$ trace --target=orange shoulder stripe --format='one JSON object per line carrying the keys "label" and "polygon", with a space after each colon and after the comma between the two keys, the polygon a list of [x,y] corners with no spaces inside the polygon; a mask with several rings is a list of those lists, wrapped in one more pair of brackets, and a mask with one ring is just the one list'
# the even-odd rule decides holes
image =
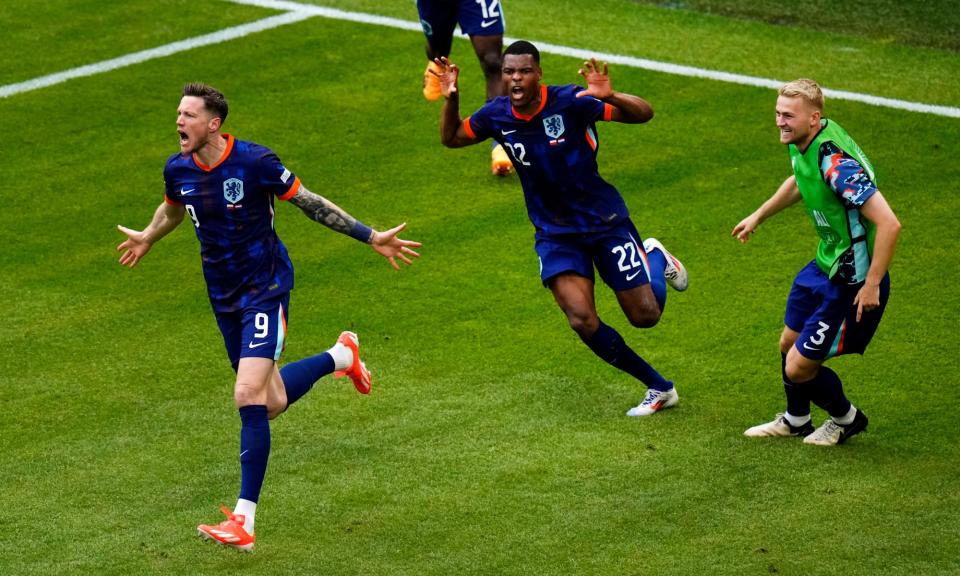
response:
{"label": "orange shoulder stripe", "polygon": [[471,116],[467,116],[462,122],[462,125],[465,131],[469,138],[476,140],[477,138],[471,126],[470,121]]}
{"label": "orange shoulder stripe", "polygon": [[614,107],[608,103],[604,103],[603,121],[609,122],[611,120]]}
{"label": "orange shoulder stripe", "polygon": [[281,201],[286,201],[292,198],[296,194],[300,187],[301,182],[299,177],[295,177],[294,181],[286,192],[278,197]]}

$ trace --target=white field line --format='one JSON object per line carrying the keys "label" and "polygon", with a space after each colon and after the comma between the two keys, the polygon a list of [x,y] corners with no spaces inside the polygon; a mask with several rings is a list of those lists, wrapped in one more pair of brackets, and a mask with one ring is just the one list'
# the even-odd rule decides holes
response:
{"label": "white field line", "polygon": [[154,48],[40,77],[18,83],[0,86],[0,98],[5,98],[21,93],[62,83],[75,78],[94,75],[203,46],[215,44],[243,37],[255,33],[311,18],[313,14],[298,12],[289,12],[245,24]]}
{"label": "white field line", "polygon": [[[414,31],[421,31],[420,23],[364,13],[353,12],[283,0],[228,0],[235,3],[288,11],[287,13],[251,23],[110,60],[23,82],[0,87],[0,98],[35,89],[60,83],[73,78],[99,73],[202,46],[242,37],[249,34],[303,20],[314,16]],[[675,75],[707,79],[743,85],[776,89],[785,82],[780,80],[743,75],[616,54],[598,52],[537,41],[533,41],[541,52],[583,59],[594,58],[611,63]],[[960,108],[956,107],[921,103],[853,92],[823,88],[826,98],[859,102],[877,106],[960,119]],[[507,43],[516,39],[505,37]]]}

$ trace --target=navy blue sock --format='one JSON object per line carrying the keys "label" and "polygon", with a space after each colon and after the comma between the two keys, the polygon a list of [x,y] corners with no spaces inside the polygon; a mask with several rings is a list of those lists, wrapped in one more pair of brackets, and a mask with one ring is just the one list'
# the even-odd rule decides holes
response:
{"label": "navy blue sock", "polygon": [[241,486],[239,497],[246,500],[257,503],[266,471],[270,448],[270,431],[266,405],[249,405],[238,408],[241,420],[240,443]]}
{"label": "navy blue sock", "polygon": [[666,259],[662,252],[657,248],[647,253],[647,258],[650,268],[650,284],[660,308],[664,311],[667,293],[666,281],[663,273],[666,266]]}
{"label": "navy blue sock", "polygon": [[673,383],[664,379],[657,371],[626,345],[623,339],[616,330],[606,325],[601,321],[596,332],[587,338],[580,337],[583,341],[595,354],[608,363],[638,379],[650,388],[661,391],[665,391],[673,388]]}
{"label": "navy blue sock", "polygon": [[802,385],[797,384],[791,381],[785,371],[787,353],[781,353],[782,357],[782,378],[787,401],[787,411],[790,415],[801,417],[810,415],[810,399],[805,388],[806,384]]}
{"label": "navy blue sock", "polygon": [[800,385],[807,389],[811,401],[834,417],[841,418],[847,414],[850,409],[851,404],[844,394],[841,381],[835,372],[829,368],[821,365],[815,378]]}
{"label": "navy blue sock", "polygon": [[311,389],[314,383],[322,377],[333,372],[335,368],[334,360],[327,351],[317,355],[305,358],[286,365],[279,370],[286,392],[288,406],[293,404]]}

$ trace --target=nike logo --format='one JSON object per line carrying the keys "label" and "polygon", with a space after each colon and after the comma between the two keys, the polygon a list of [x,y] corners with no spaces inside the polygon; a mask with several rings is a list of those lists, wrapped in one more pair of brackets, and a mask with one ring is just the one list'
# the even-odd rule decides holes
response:
{"label": "nike logo", "polygon": [[244,451],[240,453],[240,457],[242,458],[244,454],[245,454],[250,450],[244,450]]}
{"label": "nike logo", "polygon": [[629,281],[631,280],[641,273],[642,270],[638,270],[638,271],[632,274],[628,274],[626,277],[626,280]]}
{"label": "nike logo", "polygon": [[195,189],[196,188],[192,188],[188,190],[182,188],[180,191],[180,194],[181,196],[186,195],[194,191]]}
{"label": "nike logo", "polygon": [[804,341],[803,345],[805,349],[813,351],[819,351],[819,348],[810,346],[805,342]]}
{"label": "nike logo", "polygon": [[486,28],[499,22],[499,19],[493,19],[495,20],[487,21],[483,21],[481,22],[481,26],[482,28]]}
{"label": "nike logo", "polygon": [[248,345],[249,349],[254,349],[266,344],[268,344],[268,342],[261,342],[257,344],[252,343],[251,341]]}
{"label": "nike logo", "polygon": [[502,135],[507,136],[505,135],[511,134],[517,131],[516,129],[514,130],[509,130],[509,131],[501,129]]}

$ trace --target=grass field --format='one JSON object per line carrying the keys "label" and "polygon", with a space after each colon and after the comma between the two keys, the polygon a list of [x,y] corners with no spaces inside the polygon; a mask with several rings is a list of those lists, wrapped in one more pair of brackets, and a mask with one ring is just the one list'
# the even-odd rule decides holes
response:
{"label": "grass field", "polygon": [[[774,91],[613,66],[614,87],[649,99],[658,115],[648,126],[601,125],[600,172],[623,192],[641,233],[660,238],[684,261],[692,277],[688,293],[671,293],[663,321],[653,330],[630,329],[608,291],[598,290],[600,312],[645,358],[678,384],[679,407],[640,421],[622,415],[643,396],[638,384],[596,359],[569,329],[538,277],[531,233],[517,179],[489,177],[486,146],[447,151],[438,143],[438,106],[420,98],[423,37],[415,32],[319,17],[243,38],[0,99],[0,270],[1,357],[0,574],[319,574],[954,575],[960,573],[960,430],[956,419],[960,257],[957,246],[960,120],[831,99],[826,111],[852,134],[874,162],[881,188],[904,226],[893,267],[893,292],[882,326],[865,356],[831,360],[852,398],[871,418],[870,430],[838,449],[814,449],[793,441],[750,441],[741,431],[783,409],[777,343],[789,282],[815,251],[815,233],[799,207],[771,219],[745,247],[729,239],[729,229],[772,193],[790,169],[773,124]],[[217,504],[236,500],[238,419],[232,403],[232,376],[205,293],[194,234],[185,225],[168,237],[132,272],[116,264],[117,224],[142,228],[162,198],[162,164],[176,149],[175,112],[182,84],[195,79],[221,87],[231,102],[228,132],[269,145],[312,188],[379,229],[405,221],[424,258],[398,274],[369,249],[314,224],[289,205],[277,207],[277,227],[297,268],[286,361],[328,348],[342,329],[357,330],[376,381],[368,398],[329,378],[272,424],[273,450],[257,520],[257,551],[247,556],[199,540],[195,525],[218,520]],[[832,88],[955,107],[960,105],[960,61],[954,45],[910,42],[926,28],[949,40],[956,14],[898,11],[904,41],[807,25],[805,12],[780,26],[767,2],[739,3],[732,16],[658,6],[629,1],[517,0],[506,4],[509,36],[770,78],[814,77]],[[0,5],[0,87],[264,18],[275,11],[226,2],[58,0]],[[457,40],[452,57],[461,65],[464,114],[482,104],[481,76],[468,42]],[[416,21],[410,0],[315,0],[319,4]],[[545,82],[576,82],[578,60],[544,54]]]}

